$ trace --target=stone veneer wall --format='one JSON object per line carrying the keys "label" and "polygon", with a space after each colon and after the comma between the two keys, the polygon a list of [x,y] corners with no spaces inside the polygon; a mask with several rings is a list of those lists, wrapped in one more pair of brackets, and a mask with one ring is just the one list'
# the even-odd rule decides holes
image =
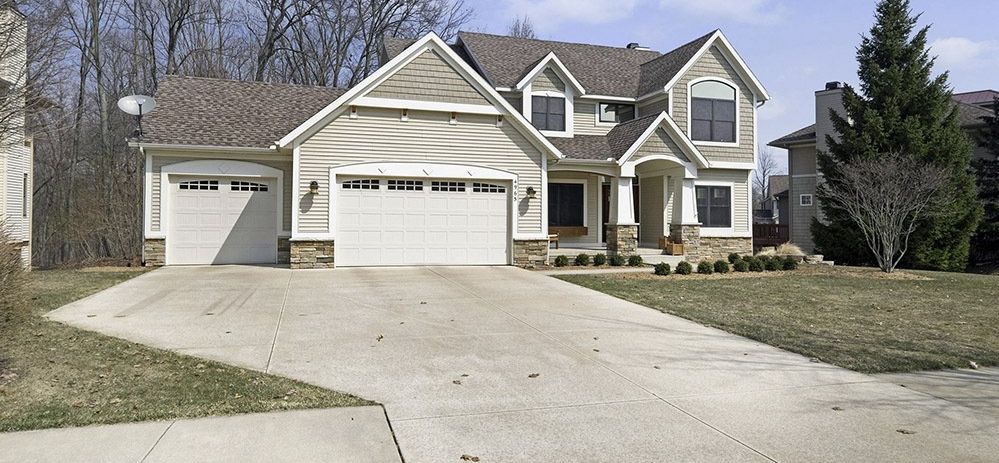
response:
{"label": "stone veneer wall", "polygon": [[286,237],[279,237],[277,243],[278,249],[278,253],[277,264],[290,264],[290,238]]}
{"label": "stone veneer wall", "polygon": [[753,255],[752,237],[701,237],[699,253],[700,259],[708,259],[712,260],[723,259],[727,259],[728,255],[732,253],[736,253],[744,255]]}
{"label": "stone veneer wall", "polygon": [[143,265],[147,267],[159,267],[165,265],[165,251],[166,253],[165,239],[161,238],[157,238],[153,239],[144,239],[143,256]]}
{"label": "stone veneer wall", "polygon": [[607,250],[612,255],[617,254],[627,256],[636,254],[638,249],[638,225],[609,225],[607,231]]}
{"label": "stone veneer wall", "polygon": [[670,235],[674,240],[678,239],[684,246],[684,259],[690,261],[699,261],[701,258],[701,248],[700,225],[687,225],[671,224],[670,229]]}
{"label": "stone veneer wall", "polygon": [[531,240],[513,240],[513,265],[526,268],[533,268],[543,266],[547,266],[549,262],[549,240],[545,239]]}
{"label": "stone veneer wall", "polygon": [[326,269],[334,267],[334,241],[290,241],[290,268],[295,269]]}

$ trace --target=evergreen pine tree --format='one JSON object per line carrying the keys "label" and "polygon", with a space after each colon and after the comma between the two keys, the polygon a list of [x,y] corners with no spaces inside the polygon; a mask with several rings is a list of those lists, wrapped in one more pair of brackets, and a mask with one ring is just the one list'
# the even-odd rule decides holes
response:
{"label": "evergreen pine tree", "polygon": [[981,147],[985,148],[990,158],[979,160],[974,163],[977,179],[979,199],[983,206],[984,215],[979,225],[975,236],[972,241],[973,256],[977,257],[980,262],[972,262],[979,264],[999,259],[999,98],[995,98],[992,105],[993,116],[984,117],[985,126],[978,134],[976,140]]}
{"label": "evergreen pine tree", "polygon": [[[839,165],[861,158],[879,158],[893,152],[911,156],[917,160],[946,168],[951,175],[948,212],[922,222],[913,235],[903,265],[921,268],[961,271],[967,266],[970,239],[975,230],[981,213],[970,168],[971,142],[960,126],[945,72],[936,77],[932,75],[934,59],[930,57],[926,44],[928,26],[915,30],[919,16],[912,14],[909,0],[880,0],[876,7],[875,23],[857,50],[859,92],[848,85],[843,94],[846,117],[831,113],[834,128],[839,135],[839,141],[828,136],[829,152],[818,152],[818,164],[825,178],[835,178]],[[856,226],[844,212],[834,207],[820,192],[819,197],[825,221],[813,221],[812,228],[817,250],[836,261],[854,264],[870,264],[872,259]]]}

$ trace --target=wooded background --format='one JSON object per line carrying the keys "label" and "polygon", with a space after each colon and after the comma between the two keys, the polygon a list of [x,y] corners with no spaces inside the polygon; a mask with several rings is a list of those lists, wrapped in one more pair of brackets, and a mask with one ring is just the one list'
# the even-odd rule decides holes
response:
{"label": "wooded background", "polygon": [[137,262],[141,253],[143,158],[126,144],[126,137],[135,130],[135,120],[117,110],[116,101],[127,94],[154,94],[161,78],[167,74],[331,86],[349,87],[376,70],[382,36],[418,37],[432,30],[448,41],[471,17],[471,10],[460,0],[21,0],[16,7],[28,17],[28,92],[44,98],[29,98],[28,131],[35,143],[33,264],[44,267],[99,260]]}

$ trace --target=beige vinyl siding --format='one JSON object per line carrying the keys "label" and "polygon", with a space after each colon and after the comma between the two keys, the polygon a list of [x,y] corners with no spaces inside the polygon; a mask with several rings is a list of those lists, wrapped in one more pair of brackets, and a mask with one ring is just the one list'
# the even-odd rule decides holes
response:
{"label": "beige vinyl siding", "polygon": [[152,156],[152,168],[153,172],[151,194],[151,231],[158,232],[162,231],[160,227],[162,213],[161,208],[162,189],[161,180],[162,168],[167,165],[189,161],[211,159],[223,159],[254,163],[281,170],[284,174],[282,199],[283,207],[283,231],[291,230],[291,211],[293,207],[291,203],[292,184],[293,180],[291,159],[277,159],[269,160],[251,159],[237,154],[227,155],[213,155],[209,157],[202,156],[194,157],[175,153],[169,154]]}
{"label": "beige vinyl siding", "polygon": [[645,142],[631,158],[632,161],[637,161],[647,156],[658,155],[671,155],[682,161],[688,161],[687,156],[665,131],[665,130],[659,127]]}
{"label": "beige vinyl siding", "polygon": [[[541,233],[541,203],[546,200],[542,191],[535,199],[526,199],[527,186],[540,190],[543,154],[509,122],[497,127],[496,116],[459,114],[457,124],[451,126],[449,113],[410,110],[408,122],[401,121],[396,110],[363,107],[358,109],[358,117],[340,116],[303,143],[300,148],[300,182],[294,200],[299,216],[299,232],[329,233],[329,172],[333,167],[366,162],[418,161],[485,166],[507,171],[519,175],[519,185],[517,210],[519,233]],[[299,200],[305,197],[312,180],[319,182],[321,193],[308,204],[299,205]]]}
{"label": "beige vinyl siding", "polygon": [[[24,112],[14,110],[25,106],[23,89],[26,78],[26,50],[27,28],[25,18],[15,13],[10,6],[1,8],[0,17],[0,25],[7,33],[3,45],[4,60],[0,65],[0,77],[12,84],[15,90],[9,101],[5,102],[10,113],[5,123],[9,129],[0,140],[0,222],[15,242],[31,241],[31,230],[33,163],[33,150],[25,145],[26,138]],[[28,263],[30,256],[30,246],[26,246],[21,249],[22,262]],[[27,185],[25,185],[25,175],[27,175]],[[25,194],[27,194],[27,204],[25,204]]]}
{"label": "beige vinyl siding", "polygon": [[511,92],[504,92],[500,95],[519,113],[523,114],[523,101],[521,93]]}
{"label": "beige vinyl siding", "polygon": [[573,106],[573,114],[574,134],[579,135],[605,135],[614,128],[617,124],[605,123],[599,123],[597,117],[597,110],[599,103],[592,100],[586,100],[575,98]]}
{"label": "beige vinyl siding", "polygon": [[433,50],[427,50],[372,90],[367,96],[373,97],[405,99],[451,103],[490,105],[487,99],[472,86]]}
{"label": "beige vinyl siding", "polygon": [[739,145],[735,147],[724,147],[701,145],[697,147],[709,161],[734,162],[752,162],[755,143],[754,134],[754,100],[752,92],[717,47],[712,47],[686,72],[673,88],[673,117],[682,130],[689,135],[688,118],[689,103],[688,98],[688,83],[695,79],[706,77],[719,77],[738,84],[738,129]]}
{"label": "beige vinyl siding", "polygon": [[668,234],[668,229],[665,225],[666,193],[664,176],[640,177],[639,200],[641,215],[640,213],[639,241],[644,245],[658,246],[659,239]]}
{"label": "beige vinyl siding", "polygon": [[663,97],[661,99],[647,103],[640,104],[638,107],[638,116],[641,117],[647,116],[653,114],[658,114],[664,111],[669,111],[669,102],[668,97]]}
{"label": "beige vinyl siding", "polygon": [[[814,246],[811,231],[811,223],[820,211],[815,195],[817,177],[813,176],[805,177],[790,177],[789,201],[790,205],[790,241],[799,246],[806,252],[813,252]],[[813,194],[813,206],[800,206],[800,198],[801,194]]]}
{"label": "beige vinyl siding", "polygon": [[815,144],[809,146],[793,147],[788,150],[788,157],[789,171],[791,175],[815,175],[817,170],[816,157],[817,154]]}
{"label": "beige vinyl siding", "polygon": [[532,91],[551,91],[565,93],[565,84],[555,71],[550,68],[546,68],[543,72],[537,75],[531,83],[531,87]]}
{"label": "beige vinyl siding", "polygon": [[708,183],[713,182],[733,182],[733,188],[732,192],[734,201],[733,222],[733,231],[737,233],[749,233],[751,230],[751,203],[748,185],[750,170],[704,169],[699,169],[698,176],[695,185],[701,184],[700,182]]}
{"label": "beige vinyl siding", "polygon": [[602,226],[600,215],[600,207],[602,206],[600,201],[601,187],[599,176],[591,174],[572,172],[558,171],[560,172],[549,172],[549,184],[556,183],[560,181],[572,180],[574,184],[580,181],[585,181],[586,208],[587,206],[586,217],[587,235],[580,237],[560,237],[560,243],[564,244],[585,243],[594,244],[599,242],[599,231]]}

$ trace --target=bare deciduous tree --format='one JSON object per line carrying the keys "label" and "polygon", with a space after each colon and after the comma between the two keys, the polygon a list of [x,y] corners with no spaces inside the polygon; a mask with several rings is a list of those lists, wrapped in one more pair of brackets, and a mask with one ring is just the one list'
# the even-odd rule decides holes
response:
{"label": "bare deciduous tree", "polygon": [[533,24],[529,17],[525,15],[524,17],[518,16],[512,21],[508,27],[508,35],[514,37],[533,39],[537,38],[536,37]]}
{"label": "bare deciduous tree", "polygon": [[753,199],[754,209],[759,209],[769,196],[770,177],[774,175],[778,175],[782,173],[776,156],[770,147],[760,146],[758,150],[758,158],[756,167],[753,173],[752,183],[753,187]]}
{"label": "bare deciduous tree", "polygon": [[907,251],[910,236],[917,228],[921,220],[942,212],[947,194],[945,189],[949,183],[948,170],[916,161],[907,156],[899,154],[890,154],[878,159],[860,159],[842,165],[837,176],[825,178],[818,186],[821,195],[844,210],[861,231],[881,270],[887,273],[892,273]]}

